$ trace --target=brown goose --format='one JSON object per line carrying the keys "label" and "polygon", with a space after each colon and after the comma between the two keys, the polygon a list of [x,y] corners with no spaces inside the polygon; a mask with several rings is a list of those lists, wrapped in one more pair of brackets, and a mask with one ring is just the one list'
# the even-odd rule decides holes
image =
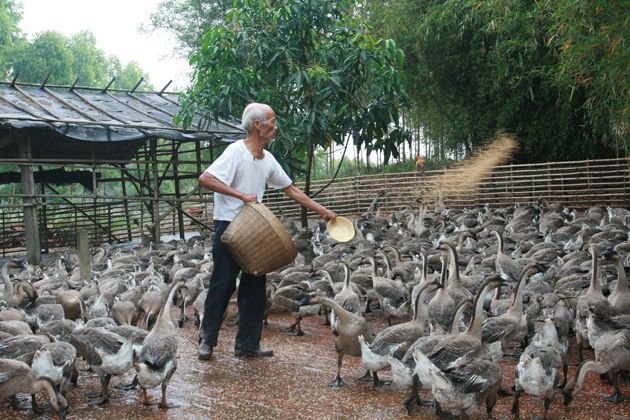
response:
{"label": "brown goose", "polygon": [[436,334],[443,335],[450,327],[451,321],[456,308],[456,303],[447,291],[447,275],[446,258],[443,254],[440,258],[442,265],[440,280],[438,283],[438,290],[428,303],[428,307],[429,319],[432,331],[432,334]]}
{"label": "brown goose", "polygon": [[608,298],[611,307],[615,314],[619,315],[630,314],[630,290],[624,267],[619,254],[614,250],[610,258],[615,263],[617,270],[617,283]]}
{"label": "brown goose", "polygon": [[[48,393],[51,404],[61,419],[65,419],[65,415],[67,407],[67,403],[65,399],[61,394],[57,393],[49,380],[45,378],[36,379],[31,369],[26,363],[16,360],[0,358],[0,401],[12,396],[12,406],[17,409],[17,400],[14,396],[19,393],[24,393],[34,395],[44,391]],[[32,409],[37,410],[36,405]],[[34,396],[32,401],[35,402]]]}
{"label": "brown goose", "polygon": [[116,375],[123,375],[132,367],[133,359],[133,340],[126,340],[121,336],[110,331],[104,328],[98,328],[84,327],[74,331],[71,335],[70,342],[77,350],[77,354],[83,358],[94,372],[98,374],[101,382],[101,390],[102,398],[99,403],[101,404],[109,402],[108,388],[111,376]]}
{"label": "brown goose", "polygon": [[[470,290],[466,287],[462,281],[459,264],[459,257],[455,246],[448,242],[442,242],[439,249],[449,252],[449,266],[448,268],[449,272],[447,292],[457,305],[461,300],[473,299],[473,295]],[[463,233],[460,238],[464,236]]]}
{"label": "brown goose", "polygon": [[598,316],[603,318],[610,316],[610,305],[603,293],[598,271],[598,262],[599,252],[595,244],[588,247],[591,254],[591,278],[589,288],[582,294],[577,299],[574,329],[579,353],[579,362],[583,360],[582,348],[584,342],[588,340],[588,331],[587,320],[590,313],[594,313]]}
{"label": "brown goose", "polygon": [[527,330],[526,320],[523,314],[523,289],[525,284],[525,280],[532,274],[538,270],[538,266],[535,263],[526,267],[521,274],[511,305],[507,312],[499,316],[486,319],[482,325],[482,335],[484,343],[491,343],[501,340],[504,349],[505,345],[511,341],[522,339]]}
{"label": "brown goose", "polygon": [[495,230],[492,230],[490,233],[495,235],[497,239],[497,252],[495,262],[496,271],[504,274],[508,277],[508,281],[517,282],[520,277],[521,272],[521,268],[519,264],[512,258],[504,253],[504,242],[503,238],[501,234]]}
{"label": "brown goose", "polygon": [[363,336],[368,344],[372,342],[372,336],[368,328],[368,324],[366,320],[363,316],[349,312],[343,308],[331,299],[317,295],[312,295],[305,299],[304,303],[325,305],[335,312],[336,319],[336,323],[333,327],[337,334],[335,340],[335,347],[338,356],[337,369],[337,374],[330,387],[341,387],[345,384],[340,375],[344,355],[354,356],[356,357],[361,355],[361,346],[358,339],[359,336]]}
{"label": "brown goose", "polygon": [[154,326],[144,340],[139,360],[135,367],[137,372],[138,380],[143,392],[144,404],[149,406],[150,402],[147,393],[147,389],[154,388],[161,384],[162,396],[159,408],[169,408],[166,399],[166,388],[177,367],[178,331],[170,316],[173,299],[178,290],[184,285],[184,281],[179,281],[172,287],[163,307],[158,316]]}
{"label": "brown goose", "polygon": [[388,327],[380,331],[375,337],[371,344],[368,344],[363,336],[358,336],[361,346],[361,355],[363,364],[369,372],[372,372],[375,386],[381,384],[377,376],[377,372],[389,366],[391,358],[402,359],[410,345],[419,338],[425,335],[425,325],[429,310],[424,302],[426,292],[435,288],[435,284],[426,284],[416,298],[415,305],[414,318],[410,321]]}
{"label": "brown goose", "polygon": [[44,345],[35,353],[31,367],[34,375],[38,379],[42,378],[49,379],[53,385],[57,387],[58,391],[65,395],[70,382],[76,385],[78,377],[78,370],[75,363],[76,355],[76,350],[71,344],[64,342],[52,342]]}
{"label": "brown goose", "polygon": [[555,385],[558,379],[560,366],[562,362],[562,357],[559,350],[559,345],[557,332],[552,320],[548,317],[545,322],[532,341],[521,355],[519,362],[515,370],[515,391],[512,412],[518,419],[520,412],[519,400],[521,392],[544,398],[544,414],[543,419],[547,419],[547,415],[553,394]]}
{"label": "brown goose", "polygon": [[608,372],[612,373],[615,390],[614,394],[606,399],[608,401],[617,403],[627,399],[620,391],[617,383],[619,370],[630,370],[630,330],[626,329],[619,330],[610,330],[599,338],[593,345],[595,352],[595,360],[588,360],[581,363],[573,380],[568,383],[563,390],[565,406],[570,404],[574,397],[581,389],[587,372],[592,371],[600,374],[604,374]]}

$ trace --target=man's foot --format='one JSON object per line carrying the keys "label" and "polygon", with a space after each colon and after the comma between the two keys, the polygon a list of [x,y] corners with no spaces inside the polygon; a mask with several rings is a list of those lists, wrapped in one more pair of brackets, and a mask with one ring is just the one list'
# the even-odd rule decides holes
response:
{"label": "man's foot", "polygon": [[211,358],[213,352],[213,348],[209,346],[209,345],[202,341],[199,346],[198,353],[198,359],[203,361],[208,360]]}
{"label": "man's foot", "polygon": [[246,350],[243,350],[239,348],[235,349],[234,353],[236,357],[269,357],[273,356],[273,350],[269,349]]}

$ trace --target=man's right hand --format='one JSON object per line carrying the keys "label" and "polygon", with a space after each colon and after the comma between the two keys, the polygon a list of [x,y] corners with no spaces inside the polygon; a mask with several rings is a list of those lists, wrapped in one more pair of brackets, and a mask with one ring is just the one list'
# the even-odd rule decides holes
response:
{"label": "man's right hand", "polygon": [[257,200],[257,195],[255,194],[243,194],[241,198],[241,200],[245,203],[252,202],[256,202]]}

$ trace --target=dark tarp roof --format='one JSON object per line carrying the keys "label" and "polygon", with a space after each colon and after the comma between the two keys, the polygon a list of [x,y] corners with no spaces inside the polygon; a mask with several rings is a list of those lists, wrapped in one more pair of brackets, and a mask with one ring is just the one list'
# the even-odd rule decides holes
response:
{"label": "dark tarp roof", "polygon": [[18,142],[29,136],[33,158],[107,159],[124,160],[131,159],[148,138],[161,138],[176,141],[204,141],[221,139],[227,141],[243,138],[245,133],[236,122],[209,122],[197,116],[186,130],[174,124],[173,117],[179,110],[177,93],[162,92],[158,93],[113,91],[73,87],[44,86],[13,83],[0,83],[0,158],[18,157]]}

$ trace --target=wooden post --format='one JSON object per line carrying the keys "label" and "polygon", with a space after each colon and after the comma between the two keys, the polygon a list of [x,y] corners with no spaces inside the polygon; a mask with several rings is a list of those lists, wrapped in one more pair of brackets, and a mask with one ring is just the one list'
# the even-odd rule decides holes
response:
{"label": "wooden post", "polygon": [[121,169],[120,173],[121,177],[121,186],[124,199],[123,198],[123,203],[125,215],[126,224],[128,239],[130,242],[132,239],[132,234],[130,222],[129,207],[129,201],[127,197],[126,185],[125,180],[125,174]]}
{"label": "wooden post", "polygon": [[[30,165],[20,165],[21,179],[21,192],[24,196],[22,201],[24,206],[23,215],[25,237],[27,249],[27,260],[29,264],[38,265],[41,261],[41,250],[38,221],[37,212],[37,206],[35,192],[35,185],[33,171],[33,167]],[[26,137],[19,141],[19,158],[27,160],[31,159],[31,150],[30,137]]]}
{"label": "wooden post", "polygon": [[159,197],[159,175],[157,157],[157,140],[154,138],[150,140],[150,154],[152,162],[153,191],[153,221],[154,225],[153,228],[153,236],[156,243],[160,243],[161,232],[160,231],[160,220]]}
{"label": "wooden post", "polygon": [[[172,154],[174,163],[173,164],[173,171],[175,191],[176,200],[180,200],[181,198],[180,180],[178,170],[178,162],[179,158],[178,149],[173,142],[173,146]],[[185,240],[185,230],[183,216],[182,212],[183,210],[181,201],[177,201],[177,205],[180,207],[177,210],[177,218],[180,238]],[[172,225],[174,228],[174,220]],[[175,214],[172,215],[175,217]]]}
{"label": "wooden post", "polygon": [[89,240],[88,231],[84,229],[81,229],[78,234],[77,243],[78,243],[80,266],[80,276],[81,280],[85,281],[89,281],[91,278],[91,260],[89,250]]}

